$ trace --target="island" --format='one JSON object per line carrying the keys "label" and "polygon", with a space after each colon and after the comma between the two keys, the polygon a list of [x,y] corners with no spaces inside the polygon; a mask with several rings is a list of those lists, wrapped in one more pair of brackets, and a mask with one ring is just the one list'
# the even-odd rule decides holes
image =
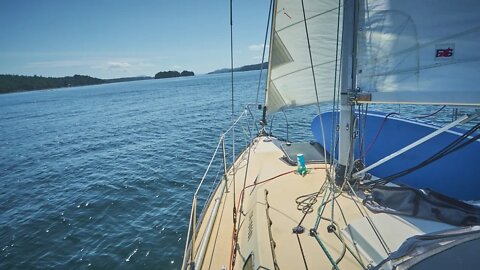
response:
{"label": "island", "polygon": [[178,77],[190,76],[194,76],[194,72],[185,70],[181,72],[181,73],[177,71],[162,71],[157,73],[154,78],[157,79],[171,78]]}

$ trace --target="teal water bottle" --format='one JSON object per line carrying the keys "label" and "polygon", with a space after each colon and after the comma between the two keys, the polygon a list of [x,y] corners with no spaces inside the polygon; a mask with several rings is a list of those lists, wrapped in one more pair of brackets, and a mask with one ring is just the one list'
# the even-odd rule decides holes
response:
{"label": "teal water bottle", "polygon": [[297,154],[297,166],[298,164],[297,172],[303,176],[306,175],[307,171],[307,169],[305,165],[305,160],[303,154]]}

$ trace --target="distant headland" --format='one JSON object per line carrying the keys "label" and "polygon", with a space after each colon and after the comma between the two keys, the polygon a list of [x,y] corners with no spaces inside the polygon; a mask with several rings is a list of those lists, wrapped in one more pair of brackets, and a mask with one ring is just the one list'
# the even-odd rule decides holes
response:
{"label": "distant headland", "polygon": [[[0,94],[4,93],[39,90],[56,88],[82,86],[131,81],[154,79],[161,79],[178,77],[195,76],[194,72],[185,70],[181,72],[175,71],[161,71],[156,73],[154,77],[147,76],[129,77],[110,79],[101,79],[84,75],[78,75],[62,77],[53,77],[33,76],[0,74]],[[268,66],[268,62],[250,65],[247,65],[233,69],[233,72],[249,71],[254,70],[267,69]],[[231,72],[230,68],[223,68],[206,74],[214,74]]]}
{"label": "distant headland", "polygon": [[[268,67],[268,62],[264,62],[264,63],[255,64],[242,66],[243,67],[238,67],[233,69],[233,72],[237,72],[250,71],[254,70],[267,69]],[[222,69],[216,70],[212,72],[207,73],[209,74],[213,74],[226,73],[231,72],[232,69],[228,68],[224,68]]]}
{"label": "distant headland", "polygon": [[129,77],[109,79],[101,79],[84,75],[79,75],[60,77],[53,77],[33,76],[0,74],[0,94],[4,93],[39,90],[57,88],[82,86],[102,84],[131,81],[166,78],[186,76],[194,76],[194,72],[190,71],[182,71],[181,73],[177,71],[164,71],[156,73],[155,77],[145,76]]}

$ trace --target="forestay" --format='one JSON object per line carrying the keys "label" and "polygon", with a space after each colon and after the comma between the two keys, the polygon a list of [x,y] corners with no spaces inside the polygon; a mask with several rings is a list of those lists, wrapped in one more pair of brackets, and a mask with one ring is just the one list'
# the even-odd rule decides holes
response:
{"label": "forestay", "polygon": [[480,0],[426,0],[422,1],[414,0],[362,0],[360,4],[357,52],[357,85],[362,92],[372,92],[372,101],[392,103],[420,103],[433,104],[480,105],[480,71],[478,67],[480,60],[480,51],[477,46],[480,42]]}
{"label": "forestay", "polygon": [[[273,113],[287,107],[311,104],[317,102],[311,62],[313,63],[319,101],[327,101],[332,99],[335,77],[335,68],[339,69],[339,65],[336,65],[336,48],[341,45],[337,40],[337,35],[341,38],[341,15],[341,8],[338,0],[303,0],[304,8],[302,8],[302,0],[289,1],[279,0],[275,3],[273,19],[273,28],[270,49],[270,57],[267,90],[267,99],[266,103],[268,112]],[[309,52],[306,27],[308,30],[308,37],[310,41],[311,50]],[[311,51],[312,61],[309,60]],[[304,19],[305,10],[306,24]]]}

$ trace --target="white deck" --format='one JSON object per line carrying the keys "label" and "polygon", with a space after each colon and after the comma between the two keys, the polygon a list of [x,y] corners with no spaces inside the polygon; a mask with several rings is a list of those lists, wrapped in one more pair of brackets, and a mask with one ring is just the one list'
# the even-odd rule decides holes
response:
{"label": "white deck", "polygon": [[[263,137],[255,139],[251,148],[244,151],[233,168],[236,172],[234,177],[231,169],[228,176],[228,194],[224,189],[216,191],[215,198],[223,194],[211,233],[206,250],[201,266],[197,265],[194,269],[231,269],[234,231],[233,217],[234,201],[238,210],[242,204],[241,196],[245,180],[245,192],[243,202],[243,211],[237,215],[238,233],[238,250],[233,268],[242,270],[249,255],[253,256],[253,269],[275,269],[274,257],[280,269],[305,269],[305,262],[310,269],[332,269],[332,265],[322,248],[315,238],[309,235],[309,230],[314,226],[320,204],[325,200],[326,204],[323,216],[328,219],[333,218],[336,229],[343,242],[333,233],[327,232],[327,226],[332,223],[327,220],[321,220],[317,233],[334,261],[338,261],[339,269],[363,269],[346,247],[348,247],[364,266],[377,263],[387,256],[387,250],[395,251],[407,237],[450,227],[434,222],[422,221],[411,218],[402,218],[384,214],[374,214],[363,207],[360,199],[346,192],[336,194],[335,204],[331,204],[331,197],[325,198],[320,194],[316,199],[312,213],[307,214],[301,225],[305,228],[305,232],[299,235],[292,233],[292,229],[298,225],[304,214],[297,209],[295,198],[319,191],[326,180],[325,165],[306,165],[310,172],[304,177],[295,173],[296,167],[290,165],[282,160],[283,153],[278,146],[280,142]],[[194,246],[194,254],[198,258],[198,250],[214,205],[212,200],[201,223]],[[383,237],[383,246],[365,216],[368,216],[376,229]],[[249,149],[250,155],[247,177],[245,178]],[[272,225],[269,231],[269,217]],[[270,206],[267,212],[267,201]],[[273,249],[270,241],[274,241]]]}

